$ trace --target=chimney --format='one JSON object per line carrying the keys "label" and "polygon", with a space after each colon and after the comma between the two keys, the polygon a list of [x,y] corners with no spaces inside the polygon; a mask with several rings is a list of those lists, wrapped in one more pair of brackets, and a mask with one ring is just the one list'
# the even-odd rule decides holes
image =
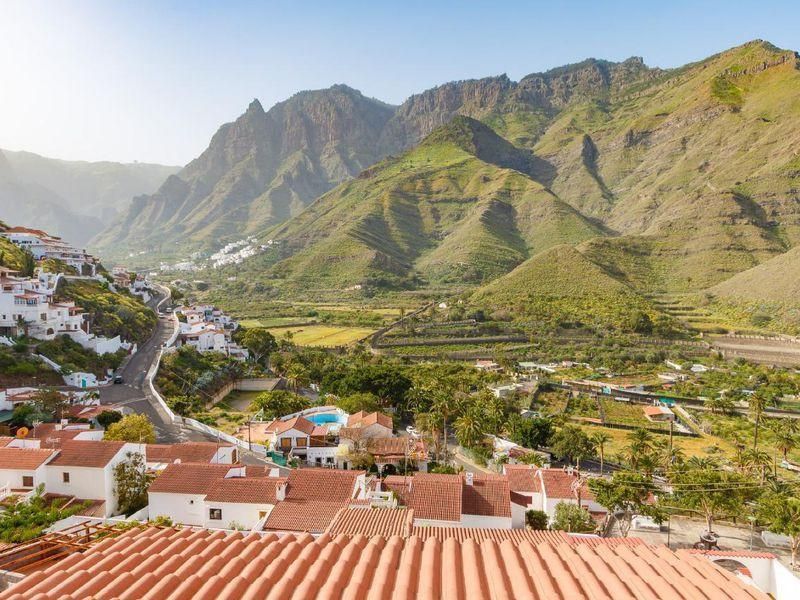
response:
{"label": "chimney", "polygon": [[277,484],[276,489],[276,501],[284,501],[286,497],[287,482],[282,482]]}
{"label": "chimney", "polygon": [[465,479],[466,485],[471,486],[473,486],[474,478],[474,474],[471,472],[466,472],[465,475]]}

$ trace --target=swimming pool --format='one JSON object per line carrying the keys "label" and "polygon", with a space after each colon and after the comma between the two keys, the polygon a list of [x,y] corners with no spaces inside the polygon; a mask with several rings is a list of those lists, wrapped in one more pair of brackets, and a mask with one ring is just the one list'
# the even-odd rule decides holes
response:
{"label": "swimming pool", "polygon": [[305,415],[306,419],[318,425],[335,423],[342,424],[346,424],[347,420],[347,416],[334,413],[315,413],[313,414]]}

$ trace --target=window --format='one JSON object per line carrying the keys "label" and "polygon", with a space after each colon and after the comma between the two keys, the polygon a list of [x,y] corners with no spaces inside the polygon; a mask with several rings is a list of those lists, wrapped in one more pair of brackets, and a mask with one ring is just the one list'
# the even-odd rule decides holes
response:
{"label": "window", "polygon": [[326,457],[326,463],[331,464],[335,463],[334,462],[334,458],[332,457]]}
{"label": "window", "polygon": [[34,483],[33,480],[33,476],[23,476],[22,479],[22,483],[23,487],[33,487]]}
{"label": "window", "polygon": [[62,475],[62,479],[63,483],[69,483],[70,481],[70,473],[68,472],[63,472]]}
{"label": "window", "polygon": [[210,508],[209,511],[209,519],[212,520],[221,520],[222,518],[222,509],[216,508]]}
{"label": "window", "polygon": [[299,437],[295,438],[295,446],[298,447],[306,447],[308,442],[307,438],[303,437]]}

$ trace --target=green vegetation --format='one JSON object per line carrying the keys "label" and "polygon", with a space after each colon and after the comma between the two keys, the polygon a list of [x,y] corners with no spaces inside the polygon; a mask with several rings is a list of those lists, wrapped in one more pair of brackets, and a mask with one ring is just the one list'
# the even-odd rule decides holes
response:
{"label": "green vegetation", "polygon": [[724,104],[735,110],[741,109],[743,102],[742,90],[735,85],[727,78],[723,76],[715,76],[711,82],[711,92],[712,96]]}
{"label": "green vegetation", "polygon": [[155,327],[157,318],[154,312],[146,306],[136,297],[123,290],[118,293],[111,292],[105,285],[93,280],[67,281],[63,288],[59,288],[58,299],[72,301],[92,315],[92,330],[95,334],[111,337],[118,335],[128,341],[142,342],[150,336]]}
{"label": "green vegetation", "polygon": [[572,503],[560,502],[555,506],[555,514],[551,529],[564,531],[574,533],[590,533],[595,531],[596,525],[588,511],[584,508]]}
{"label": "green vegetation", "polygon": [[118,421],[111,423],[106,430],[103,439],[110,440],[122,441],[141,444],[146,443],[152,444],[156,442],[155,428],[146,415],[140,414],[131,414],[125,416]]}
{"label": "green vegetation", "polygon": [[59,385],[63,383],[62,379],[48,366],[42,361],[30,355],[27,344],[21,343],[11,348],[0,344],[0,386],[7,387],[14,387],[36,381],[44,384]]}
{"label": "green vegetation", "polygon": [[110,353],[99,355],[91,350],[85,348],[64,334],[50,341],[36,342],[36,351],[62,366],[63,371],[72,372],[78,371],[94,373],[99,376],[105,376],[108,370],[114,370],[120,365],[126,354],[122,348],[115,355]]}
{"label": "green vegetation", "polygon": [[249,408],[250,412],[254,413],[258,413],[260,420],[270,420],[301,411],[312,406],[313,402],[309,398],[284,390],[278,390],[261,393],[254,399]]}
{"label": "green vegetation", "polygon": [[200,353],[190,346],[183,346],[176,351],[163,355],[156,379],[156,384],[172,409],[179,414],[187,416],[198,416],[213,397],[214,394],[226,384],[243,375],[245,367],[241,362],[219,353],[210,352]]}
{"label": "green vegetation", "polygon": [[31,540],[41,535],[46,528],[58,521],[78,513],[86,508],[87,502],[70,503],[67,507],[67,499],[59,498],[49,501],[43,497],[44,485],[39,485],[34,496],[27,501],[13,500],[0,513],[0,541],[11,543],[19,543]]}
{"label": "green vegetation", "polygon": [[118,501],[118,508],[121,514],[128,516],[145,507],[148,503],[147,490],[154,476],[147,472],[145,459],[142,454],[128,452],[126,456],[127,460],[116,464],[113,468],[114,486]]}

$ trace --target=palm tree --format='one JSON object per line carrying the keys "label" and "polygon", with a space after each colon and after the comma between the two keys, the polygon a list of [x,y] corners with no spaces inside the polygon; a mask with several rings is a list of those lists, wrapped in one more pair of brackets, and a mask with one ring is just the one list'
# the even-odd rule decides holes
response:
{"label": "palm tree", "polygon": [[476,412],[471,410],[457,419],[454,425],[458,442],[462,447],[471,448],[475,447],[482,441],[483,437],[482,420]]}
{"label": "palm tree", "polygon": [[775,441],[777,448],[781,451],[784,461],[787,460],[787,454],[797,446],[796,425],[793,419],[783,419],[779,421],[780,425],[775,428]]}
{"label": "palm tree", "polygon": [[424,435],[430,438],[433,446],[434,455],[439,459],[440,451],[440,442],[441,442],[439,425],[441,425],[441,421],[438,415],[430,412],[421,412],[416,414],[415,419],[416,428]]}
{"label": "palm tree", "polygon": [[598,453],[600,461],[600,474],[602,475],[604,471],[604,457],[605,445],[613,439],[604,431],[598,431],[590,436],[590,440]]}
{"label": "palm tree", "polygon": [[296,391],[307,385],[309,380],[308,371],[305,366],[299,363],[292,363],[287,369],[285,375],[289,389]]}
{"label": "palm tree", "polygon": [[745,453],[745,460],[747,465],[753,473],[759,473],[760,484],[761,482],[763,484],[766,478],[766,471],[772,461],[769,453],[756,449],[751,449]]}

